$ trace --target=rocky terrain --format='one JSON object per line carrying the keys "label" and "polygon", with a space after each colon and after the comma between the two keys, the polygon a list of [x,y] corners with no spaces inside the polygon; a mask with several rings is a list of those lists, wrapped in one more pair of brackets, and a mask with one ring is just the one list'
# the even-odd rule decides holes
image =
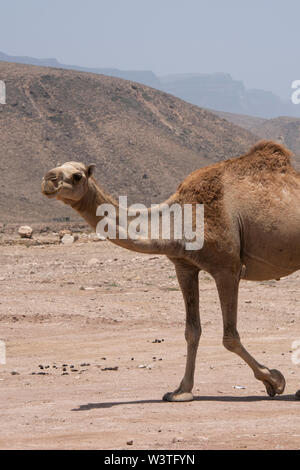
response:
{"label": "rocky terrain", "polygon": [[6,343],[6,365],[0,365],[0,449],[289,449],[299,449],[300,426],[299,403],[293,396],[299,385],[299,365],[292,363],[292,343],[300,338],[298,317],[299,303],[299,273],[277,282],[241,282],[239,301],[239,330],[245,345],[258,361],[272,368],[277,368],[285,375],[287,383],[284,394],[273,399],[267,396],[263,385],[255,379],[249,367],[222,346],[222,319],[214,281],[205,273],[200,274],[200,305],[203,333],[200,343],[195,379],[195,401],[187,403],[168,403],[161,401],[162,395],[177,386],[184,372],[186,349],[184,337],[184,307],[172,264],[163,257],[142,255],[123,250],[107,242],[95,241],[84,230],[77,241],[70,245],[59,243],[57,234],[33,234],[33,240],[40,243],[0,246],[0,339]]}

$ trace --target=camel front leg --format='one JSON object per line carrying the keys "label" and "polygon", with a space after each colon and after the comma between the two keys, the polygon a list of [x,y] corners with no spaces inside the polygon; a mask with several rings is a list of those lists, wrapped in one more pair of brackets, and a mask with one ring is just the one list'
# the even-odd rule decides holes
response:
{"label": "camel front leg", "polygon": [[226,271],[218,274],[215,278],[220,300],[223,318],[224,331],[223,342],[225,348],[241,357],[250,367],[253,371],[256,378],[264,383],[269,396],[274,396],[277,394],[282,394],[285,387],[285,380],[282,374],[276,369],[270,369],[258,363],[247,351],[242,344],[237,329],[237,310],[238,290],[240,277],[237,274]]}
{"label": "camel front leg", "polygon": [[177,277],[184,299],[186,311],[186,322],[185,337],[187,344],[187,357],[185,373],[183,378],[178,388],[173,392],[168,392],[163,396],[163,400],[168,401],[189,401],[193,400],[192,390],[194,383],[194,376],[196,356],[201,333],[201,329],[199,311],[199,296],[198,277],[199,269],[189,265],[177,262],[175,264]]}

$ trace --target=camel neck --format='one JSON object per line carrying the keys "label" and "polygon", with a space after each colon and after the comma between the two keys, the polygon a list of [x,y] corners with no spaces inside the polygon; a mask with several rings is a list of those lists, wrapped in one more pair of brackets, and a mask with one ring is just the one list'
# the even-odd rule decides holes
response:
{"label": "camel neck", "polygon": [[71,204],[72,208],[76,210],[87,222],[91,226],[96,230],[97,224],[101,218],[96,215],[97,209],[101,204],[112,204],[117,211],[118,205],[116,201],[112,197],[108,195],[96,184],[95,180],[91,177],[88,183],[88,190],[84,196],[81,200]]}
{"label": "camel neck", "polygon": [[[81,200],[71,204],[71,205],[87,222],[95,230],[97,229],[97,225],[101,220],[103,216],[97,215],[97,210],[101,205],[106,204],[112,205],[115,209],[115,211],[118,221],[120,210],[118,203],[114,200],[112,196],[106,194],[97,184],[95,180],[91,177],[88,183],[89,185],[88,190],[85,195]],[[169,250],[169,243],[166,241],[148,238],[132,239],[129,235],[124,237],[109,238],[110,241],[117,245],[130,250],[144,253],[155,254],[166,254]],[[117,225],[117,233],[119,234],[122,229],[124,236],[124,230]],[[147,209],[149,218],[151,214],[151,209]],[[130,219],[127,212],[128,219]]]}

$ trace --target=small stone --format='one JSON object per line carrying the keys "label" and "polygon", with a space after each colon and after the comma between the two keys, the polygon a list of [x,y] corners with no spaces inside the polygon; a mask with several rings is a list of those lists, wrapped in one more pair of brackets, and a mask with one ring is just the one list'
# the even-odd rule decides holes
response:
{"label": "small stone", "polygon": [[128,440],[127,443],[127,445],[133,445],[133,440]]}
{"label": "small stone", "polygon": [[60,230],[58,234],[60,239],[61,240],[64,236],[64,235],[68,234],[66,235],[72,235],[72,232],[71,231],[67,229],[62,229],[64,230]]}
{"label": "small stone", "polygon": [[32,238],[33,229],[29,226],[24,226],[26,225],[22,226],[18,229],[18,234],[19,234],[21,238]]}
{"label": "small stone", "polygon": [[20,375],[18,372],[14,371],[13,372],[12,370],[11,375]]}
{"label": "small stone", "polygon": [[65,245],[69,245],[73,244],[75,240],[74,236],[69,234],[65,234],[61,239],[61,242]]}

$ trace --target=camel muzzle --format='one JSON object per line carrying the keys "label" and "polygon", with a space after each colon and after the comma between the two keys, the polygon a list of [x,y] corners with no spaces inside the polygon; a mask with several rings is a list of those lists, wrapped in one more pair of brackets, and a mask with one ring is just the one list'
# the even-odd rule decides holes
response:
{"label": "camel muzzle", "polygon": [[54,197],[57,193],[60,188],[60,186],[61,185],[57,184],[57,179],[47,179],[43,178],[41,185],[41,192],[48,197]]}

